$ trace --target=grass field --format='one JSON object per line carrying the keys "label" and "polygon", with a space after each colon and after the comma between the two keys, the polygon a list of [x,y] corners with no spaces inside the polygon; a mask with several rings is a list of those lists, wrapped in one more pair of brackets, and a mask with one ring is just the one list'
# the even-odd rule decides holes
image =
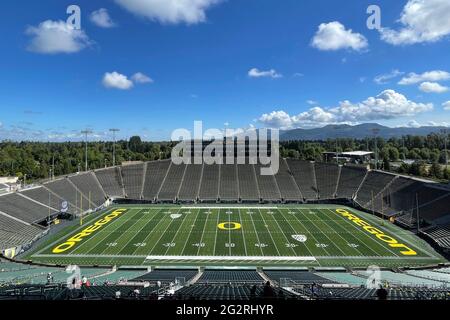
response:
{"label": "grass field", "polygon": [[317,206],[299,206],[257,207],[237,207],[127,206],[112,207],[102,213],[85,220],[83,224],[62,232],[36,248],[27,258],[37,262],[86,265],[108,265],[227,266],[364,266],[372,265],[389,266],[422,265],[443,262],[442,258],[426,243],[411,233],[369,214],[345,207],[321,205]]}

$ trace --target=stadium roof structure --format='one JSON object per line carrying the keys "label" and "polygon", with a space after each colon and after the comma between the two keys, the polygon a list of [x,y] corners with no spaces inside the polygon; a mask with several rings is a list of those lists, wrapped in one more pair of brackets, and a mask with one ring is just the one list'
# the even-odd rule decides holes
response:
{"label": "stadium roof structure", "polygon": [[363,151],[353,151],[349,152],[342,152],[341,155],[348,156],[368,156],[374,154],[373,152]]}

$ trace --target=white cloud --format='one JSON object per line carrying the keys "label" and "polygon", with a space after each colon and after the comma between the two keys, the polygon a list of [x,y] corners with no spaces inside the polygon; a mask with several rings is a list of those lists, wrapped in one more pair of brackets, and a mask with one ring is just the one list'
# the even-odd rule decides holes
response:
{"label": "white cloud", "polygon": [[222,0],[115,0],[116,3],[120,5],[133,14],[166,24],[176,24],[180,23],[193,24],[204,22],[206,19],[206,10],[218,3]]}
{"label": "white cloud", "polygon": [[419,88],[422,92],[431,93],[443,93],[448,91],[450,89],[447,87],[443,86],[438,83],[434,82],[424,82],[420,84]]}
{"label": "white cloud", "polygon": [[253,68],[248,71],[248,76],[252,78],[268,77],[273,78],[281,78],[282,76],[282,74],[276,72],[276,70],[272,69],[266,71],[260,70],[257,68]]}
{"label": "white cloud", "polygon": [[434,71],[430,71],[422,73],[423,74],[410,73],[405,77],[400,80],[398,84],[403,85],[410,85],[428,81],[434,82],[439,81],[446,80],[450,79],[450,73],[445,71],[439,70],[432,70]]}
{"label": "white cloud", "polygon": [[409,121],[406,125],[406,127],[413,128],[417,128],[421,127],[421,124],[419,123],[415,120],[413,120]]}
{"label": "white cloud", "polygon": [[374,78],[374,82],[381,85],[381,84],[385,84],[389,83],[389,80],[400,76],[404,74],[405,73],[400,71],[396,69],[394,71],[393,69],[390,73],[379,75]]}
{"label": "white cloud", "polygon": [[90,16],[90,20],[96,25],[103,28],[111,28],[115,26],[115,24],[112,20],[106,8],[100,8],[100,9],[92,12]]}
{"label": "white cloud", "polygon": [[450,111],[450,101],[446,101],[448,102],[444,102],[442,105],[444,109],[445,110]]}
{"label": "white cloud", "polygon": [[368,47],[368,42],[366,38],[362,35],[358,33],[354,33],[351,29],[346,30],[343,24],[337,21],[327,23],[323,23],[319,25],[318,30],[312,40],[311,45],[319,50],[323,50],[327,51],[345,49],[351,49],[356,51],[360,51]]}
{"label": "white cloud", "polygon": [[63,21],[56,21],[48,20],[41,23],[37,26],[28,26],[25,33],[32,37],[28,49],[29,51],[45,54],[70,53],[78,52],[91,44],[89,38],[83,30],[77,30],[71,25]]}
{"label": "white cloud", "polygon": [[137,72],[130,78],[136,83],[142,84],[147,83],[152,83],[155,81],[148,76],[140,72]]}
{"label": "white cloud", "polygon": [[386,120],[416,115],[433,109],[433,104],[417,103],[409,100],[403,95],[392,90],[385,90],[375,97],[370,97],[364,101],[357,103],[352,103],[348,101],[339,102],[339,106],[330,108],[314,107],[297,115],[292,116],[282,110],[274,111],[268,114],[264,114],[257,120],[269,127],[281,128],[308,127],[318,127],[329,124],[343,123],[354,124],[363,121]]}
{"label": "white cloud", "polygon": [[115,71],[110,73],[108,72],[104,74],[103,81],[102,80],[103,85],[107,88],[112,88],[116,89],[125,90],[131,89],[134,85],[132,81],[127,78],[128,77]]}
{"label": "white cloud", "polygon": [[418,43],[439,41],[450,34],[450,1],[446,0],[409,0],[403,9],[399,21],[403,26],[398,30],[393,30],[389,28],[384,28],[380,30],[381,34],[381,39],[393,45],[406,45]]}

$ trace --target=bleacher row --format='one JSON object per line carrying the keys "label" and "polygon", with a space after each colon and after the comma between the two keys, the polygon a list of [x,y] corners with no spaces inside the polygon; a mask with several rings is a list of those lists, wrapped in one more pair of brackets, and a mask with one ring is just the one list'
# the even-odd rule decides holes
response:
{"label": "bleacher row", "polygon": [[[67,204],[67,212],[73,213],[101,207],[108,198],[115,199],[119,198],[157,202],[252,203],[269,202],[282,203],[286,202],[301,203],[305,202],[330,201],[341,199],[351,200],[367,210],[373,210],[388,216],[395,216],[399,221],[408,226],[415,226],[418,207],[421,219],[437,224],[450,223],[450,190],[430,183],[378,171],[369,171],[364,167],[347,165],[339,166],[335,164],[289,159],[280,159],[278,172],[274,175],[261,175],[262,164],[206,164],[176,165],[169,160],[165,160],[126,165],[90,171],[64,177],[12,193],[0,195],[0,213],[3,226],[13,225],[12,219],[31,225],[61,211],[63,203]],[[25,228],[23,241],[27,241],[43,231],[35,228]],[[22,231],[9,240],[0,242],[0,249],[4,249],[19,241]],[[17,229],[4,228],[12,233]],[[6,232],[1,236],[10,238]]]}
{"label": "bleacher row", "polygon": [[[37,295],[59,299],[93,299],[116,298],[119,291],[122,298],[133,297],[148,297],[156,295],[157,298],[196,299],[204,300],[215,299],[231,299],[246,300],[254,298],[315,299],[376,299],[376,290],[366,287],[370,275],[365,271],[348,272],[344,271],[274,270],[226,270],[208,269],[200,271],[195,269],[156,269],[150,272],[146,270],[112,270],[97,268],[83,268],[80,275],[88,281],[79,291],[63,291],[69,275],[63,268],[44,267],[25,265],[10,262],[0,261],[0,299],[5,299],[20,295]],[[407,270],[403,272],[380,271],[381,283],[388,291],[388,299],[450,299],[450,292],[448,288],[450,281],[450,273],[449,268],[426,270]]]}

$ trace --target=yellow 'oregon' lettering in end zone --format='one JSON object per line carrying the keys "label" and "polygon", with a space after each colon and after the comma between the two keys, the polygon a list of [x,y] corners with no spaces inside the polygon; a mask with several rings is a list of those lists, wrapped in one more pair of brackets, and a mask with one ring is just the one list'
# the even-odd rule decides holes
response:
{"label": "yellow 'oregon' lettering in end zone", "polygon": [[120,215],[124,213],[127,209],[116,209],[111,213],[105,216],[104,218],[100,219],[77,234],[68,239],[67,241],[59,245],[52,250],[52,253],[57,254],[62,253],[70,249],[75,246],[79,242],[80,242],[85,238],[89,236],[96,231],[101,228]]}
{"label": "yellow 'oregon' lettering in end zone", "polygon": [[394,248],[402,248],[405,250],[400,251],[401,254],[410,256],[413,255],[418,255],[415,251],[411,249],[404,244],[400,243],[395,239],[391,236],[387,235],[380,230],[370,225],[370,224],[356,216],[343,209],[337,209],[336,212],[347,218],[354,223],[362,228],[369,233],[376,236],[377,238],[386,243],[390,246]]}

